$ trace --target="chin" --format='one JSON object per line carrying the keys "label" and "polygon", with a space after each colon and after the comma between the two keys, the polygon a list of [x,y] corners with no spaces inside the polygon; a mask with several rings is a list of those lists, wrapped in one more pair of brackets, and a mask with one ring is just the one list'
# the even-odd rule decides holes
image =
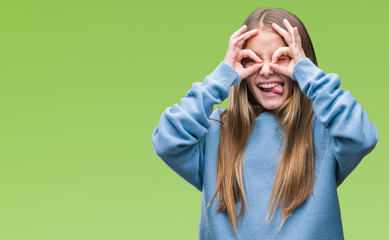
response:
{"label": "chin", "polygon": [[280,107],[282,105],[272,105],[268,106],[266,105],[262,105],[265,109],[270,110],[274,110]]}
{"label": "chin", "polygon": [[281,107],[285,100],[283,99],[279,99],[279,101],[270,101],[272,102],[266,101],[259,101],[260,105],[266,109],[269,110],[273,110],[277,109]]}

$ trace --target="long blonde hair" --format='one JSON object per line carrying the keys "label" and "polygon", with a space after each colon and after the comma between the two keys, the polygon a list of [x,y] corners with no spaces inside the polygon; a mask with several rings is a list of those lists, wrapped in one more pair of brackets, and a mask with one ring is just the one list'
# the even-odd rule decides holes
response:
{"label": "long blonde hair", "polygon": [[[275,116],[280,119],[278,129],[282,129],[284,149],[279,161],[275,178],[273,185],[266,219],[268,224],[272,219],[277,206],[281,205],[282,211],[282,221],[280,228],[296,207],[305,201],[312,192],[313,184],[315,178],[314,171],[314,149],[311,122],[313,114],[312,102],[302,93],[296,81],[292,81],[290,96],[279,109],[272,111]],[[227,211],[232,227],[237,234],[236,204],[241,198],[242,202],[238,219],[242,220],[247,203],[242,178],[242,169],[244,173],[243,155],[253,129],[255,118],[263,112],[268,111],[259,104],[252,95],[245,81],[241,82],[231,87],[228,107],[220,116],[220,137],[217,162],[217,180],[215,192],[208,206],[218,195],[219,212]],[[304,25],[294,14],[279,8],[259,8],[250,14],[244,23],[248,27],[247,31],[260,27],[270,29],[273,22],[284,28],[282,21],[286,17],[293,27],[297,26],[302,40],[302,46],[307,57],[311,59],[313,63],[317,65],[316,57],[311,40]],[[272,214],[269,221],[270,212],[273,208]],[[246,47],[246,42],[241,48]]]}

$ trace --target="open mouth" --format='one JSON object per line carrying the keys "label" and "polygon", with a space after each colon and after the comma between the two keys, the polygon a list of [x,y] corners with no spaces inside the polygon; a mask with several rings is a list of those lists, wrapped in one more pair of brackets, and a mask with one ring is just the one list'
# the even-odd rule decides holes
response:
{"label": "open mouth", "polygon": [[284,83],[276,82],[278,83],[266,83],[258,84],[257,86],[261,91],[261,92],[265,93],[274,94],[282,94],[284,90]]}

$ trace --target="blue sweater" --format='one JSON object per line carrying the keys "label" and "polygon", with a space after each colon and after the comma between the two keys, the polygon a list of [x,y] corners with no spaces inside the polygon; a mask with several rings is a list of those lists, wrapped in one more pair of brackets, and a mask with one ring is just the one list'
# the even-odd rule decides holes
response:
{"label": "blue sweater", "polygon": [[[220,123],[209,118],[220,119],[221,107],[213,111],[213,104],[219,104],[228,97],[230,87],[240,81],[238,73],[225,62],[221,62],[213,72],[207,76],[203,82],[194,83],[180,103],[167,108],[160,117],[159,124],[152,133],[152,142],[155,153],[173,170],[202,193],[202,202],[199,231],[199,239],[296,239],[301,240],[344,239],[337,188],[354,169],[365,155],[372,151],[378,140],[378,132],[376,126],[370,122],[367,114],[349,91],[339,88],[340,82],[339,75],[332,73],[327,74],[306,58],[299,61],[293,69],[292,79],[297,81],[304,94],[313,101],[314,115],[312,123],[316,157],[315,162],[315,179],[312,195],[302,204],[296,208],[279,231],[282,218],[280,206],[276,211],[270,225],[266,226],[266,216],[278,162],[281,153],[278,149],[282,141],[276,131],[277,125],[275,117],[267,111],[256,117],[253,132],[244,154],[244,166],[246,176],[243,180],[247,201],[247,208],[242,221],[238,226],[238,236],[234,232],[226,212],[217,212],[217,197],[209,207],[205,208],[215,193],[217,157]],[[238,215],[241,207],[241,201],[236,204]]]}

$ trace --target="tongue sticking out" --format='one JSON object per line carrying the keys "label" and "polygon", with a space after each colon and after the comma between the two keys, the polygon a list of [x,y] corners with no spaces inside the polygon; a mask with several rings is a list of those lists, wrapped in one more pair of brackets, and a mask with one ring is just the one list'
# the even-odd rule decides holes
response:
{"label": "tongue sticking out", "polygon": [[277,94],[281,94],[283,93],[283,89],[284,87],[280,84],[279,83],[276,87],[270,88],[265,88],[264,91],[267,92],[272,92]]}

